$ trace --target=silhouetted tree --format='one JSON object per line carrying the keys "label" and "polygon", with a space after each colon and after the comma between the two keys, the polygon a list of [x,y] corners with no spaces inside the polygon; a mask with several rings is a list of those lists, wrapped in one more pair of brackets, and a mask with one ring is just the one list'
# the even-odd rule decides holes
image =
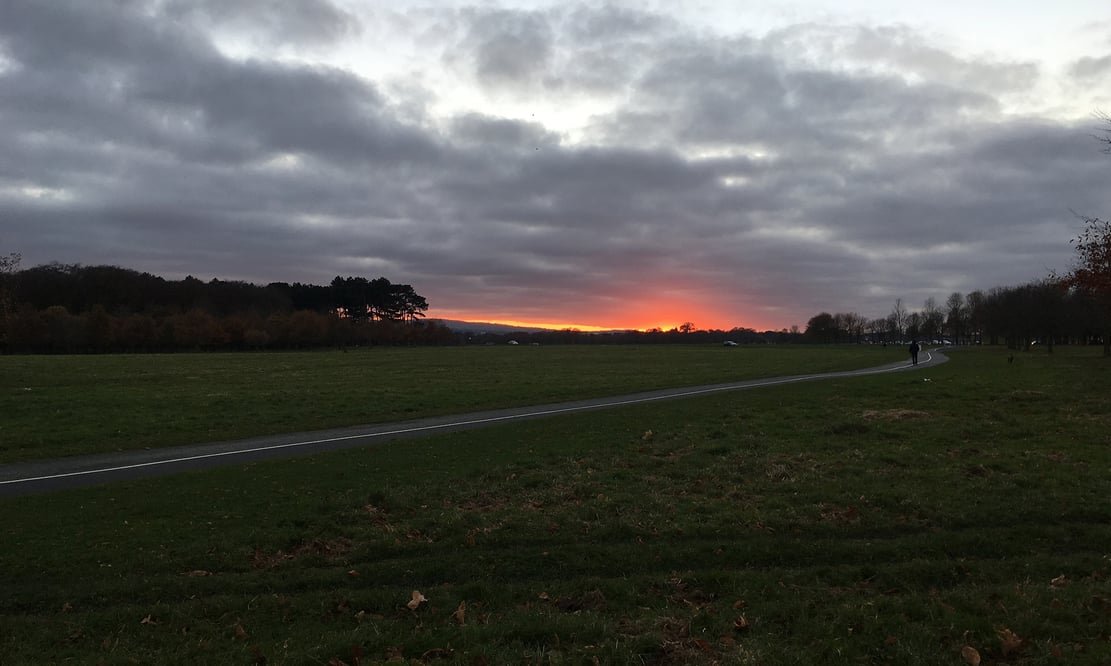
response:
{"label": "silhouetted tree", "polygon": [[91,351],[100,351],[112,349],[115,343],[115,334],[113,320],[102,305],[97,304],[84,315],[84,333],[85,341]]}
{"label": "silhouetted tree", "polygon": [[920,325],[919,336],[927,340],[933,340],[940,337],[944,319],[944,314],[938,306],[934,297],[930,297],[925,300],[923,308],[920,314]]}
{"label": "silhouetted tree", "polygon": [[921,339],[921,329],[923,318],[919,312],[910,312],[907,316],[905,329],[906,337],[913,339]]}
{"label": "silhouetted tree", "polygon": [[955,344],[961,344],[967,328],[968,320],[968,311],[963,294],[959,292],[953,292],[946,301],[945,310],[945,327]]}
{"label": "silhouetted tree", "polygon": [[981,344],[983,341],[983,335],[986,315],[985,310],[985,302],[986,298],[983,292],[978,290],[969,293],[965,299],[968,313],[968,321],[970,340],[973,344]]}
{"label": "silhouetted tree", "polygon": [[[1080,216],[1085,224],[1083,231],[1071,241],[1075,246],[1077,264],[1062,280],[1062,286],[1087,295],[1096,306],[1103,343],[1104,356],[1111,356],[1111,222],[1096,217]],[[1098,111],[1096,115],[1105,125],[1094,138],[1106,145],[1103,152],[1111,154],[1111,115]]]}
{"label": "silhouetted tree", "polygon": [[21,255],[17,253],[11,253],[6,256],[0,256],[0,351],[6,349],[8,341],[8,333],[10,322],[15,310],[15,274],[18,270],[21,259]]}
{"label": "silhouetted tree", "polygon": [[835,319],[830,313],[822,312],[810,319],[803,335],[812,342],[827,344],[834,342],[837,336],[837,329]]}
{"label": "silhouetted tree", "polygon": [[896,299],[892,311],[888,316],[888,325],[890,333],[894,335],[894,337],[899,338],[903,337],[907,333],[908,319],[908,312],[901,299]]}
{"label": "silhouetted tree", "polygon": [[395,284],[390,286],[390,309],[393,316],[389,318],[406,320],[412,322],[419,318],[423,318],[428,308],[427,300],[421,296],[408,284]]}
{"label": "silhouetted tree", "polygon": [[1103,341],[1104,356],[1111,356],[1111,222],[1096,218],[1086,217],[1084,230],[1072,241],[1075,246],[1077,263],[1073,270],[1063,278],[1062,284],[1066,287],[1088,296],[1097,309]]}
{"label": "silhouetted tree", "polygon": [[116,340],[123,350],[132,352],[143,351],[152,351],[158,347],[159,326],[150,314],[133,313],[124,317],[117,325]]}

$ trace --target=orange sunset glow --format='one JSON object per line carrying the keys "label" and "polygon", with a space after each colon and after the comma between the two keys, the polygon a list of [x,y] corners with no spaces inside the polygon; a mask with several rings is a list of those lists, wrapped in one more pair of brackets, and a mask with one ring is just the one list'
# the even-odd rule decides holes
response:
{"label": "orange sunset glow", "polygon": [[692,322],[698,330],[716,329],[727,330],[738,327],[760,328],[746,320],[731,321],[726,314],[693,302],[658,302],[654,303],[631,303],[611,311],[599,312],[590,309],[578,310],[569,308],[562,311],[553,311],[537,317],[522,316],[507,312],[462,309],[456,310],[430,309],[427,317],[431,319],[444,319],[556,330],[574,329],[586,332],[596,332],[614,330],[642,330],[659,329],[665,331],[678,328],[685,322]]}
{"label": "orange sunset glow", "polygon": [[[157,348],[172,337],[162,320],[195,309],[229,317],[257,286],[272,294],[244,311],[265,321],[237,319],[213,338],[239,348],[304,346],[319,327],[307,318],[268,321],[270,309],[321,311],[335,306],[380,318],[458,321],[459,331],[699,331],[702,336],[613,335],[589,339],[742,340],[734,330],[801,332],[819,314],[842,313],[886,329],[918,316],[965,314],[949,297],[975,294],[977,308],[997,288],[1036,283],[1073,265],[1084,218],[1111,214],[1106,153],[1111,147],[1111,2],[837,2],[469,0],[288,0],[284,2],[0,0],[0,94],[20,101],[0,108],[0,351],[11,352],[9,314],[59,305],[76,318],[92,293],[110,316],[151,313],[158,325]],[[159,283],[124,294],[123,283],[92,276],[75,291],[10,285],[64,274],[77,279],[84,267],[120,267],[169,282],[193,278],[170,307],[153,306]],[[98,310],[94,326],[61,349],[76,351],[111,332],[115,349],[143,348],[105,328]],[[59,347],[34,318],[24,331],[28,350]],[[397,328],[414,338],[450,339],[449,330]],[[200,281],[215,295],[201,299]],[[349,333],[325,327],[324,337]]]}

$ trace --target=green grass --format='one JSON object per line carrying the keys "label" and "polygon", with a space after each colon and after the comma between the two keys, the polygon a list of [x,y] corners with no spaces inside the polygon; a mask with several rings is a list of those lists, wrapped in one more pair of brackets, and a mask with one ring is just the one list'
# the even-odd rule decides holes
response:
{"label": "green grass", "polygon": [[[0,662],[11,663],[379,664],[398,657],[410,663],[657,664],[962,664],[961,649],[976,648],[985,664],[1111,664],[1111,366],[1093,350],[1061,350],[1053,356],[1022,354],[1010,365],[1003,350],[957,352],[946,365],[922,371],[767,388],[514,424],[290,461],[276,461],[0,502]],[[414,610],[406,607],[416,589],[428,599]]]}
{"label": "green grass", "polygon": [[796,346],[728,348],[713,346],[611,346],[501,347],[381,348],[351,352],[63,356],[0,356],[0,463],[91,453],[168,446],[408,419],[469,411],[620,394],[632,391],[730,381],[774,375],[876,366],[903,356],[896,348],[855,347],[831,353],[829,348]]}

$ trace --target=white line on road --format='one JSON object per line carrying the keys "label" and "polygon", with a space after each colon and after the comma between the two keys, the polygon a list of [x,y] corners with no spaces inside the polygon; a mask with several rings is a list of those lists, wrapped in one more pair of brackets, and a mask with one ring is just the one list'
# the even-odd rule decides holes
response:
{"label": "white line on road", "polygon": [[[658,395],[526,412],[486,418],[443,423],[378,432],[371,432],[326,438],[292,442],[136,463],[0,481],[0,486],[106,473],[193,461],[336,442],[364,438],[388,437],[430,431],[545,416],[610,407],[624,406],[668,399],[680,398],[725,391],[806,381],[816,379],[875,374],[906,369],[906,365],[875,369],[799,376],[708,387]],[[927,352],[925,363],[929,363],[933,357]]]}

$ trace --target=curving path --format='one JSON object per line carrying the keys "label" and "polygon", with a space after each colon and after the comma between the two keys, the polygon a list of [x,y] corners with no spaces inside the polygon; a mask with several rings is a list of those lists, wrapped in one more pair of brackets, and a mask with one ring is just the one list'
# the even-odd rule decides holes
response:
{"label": "curving path", "polygon": [[882,373],[912,371],[940,364],[949,359],[937,350],[922,350],[917,367],[905,361],[868,369],[748,380],[722,384],[658,390],[619,396],[429,418],[400,422],[367,425],[304,433],[264,436],[235,441],[64,458],[34,462],[0,465],[0,497],[11,497],[169,474],[212,467],[367,446],[394,440],[476,428],[502,423],[606,408],[823,379],[863,376]]}

